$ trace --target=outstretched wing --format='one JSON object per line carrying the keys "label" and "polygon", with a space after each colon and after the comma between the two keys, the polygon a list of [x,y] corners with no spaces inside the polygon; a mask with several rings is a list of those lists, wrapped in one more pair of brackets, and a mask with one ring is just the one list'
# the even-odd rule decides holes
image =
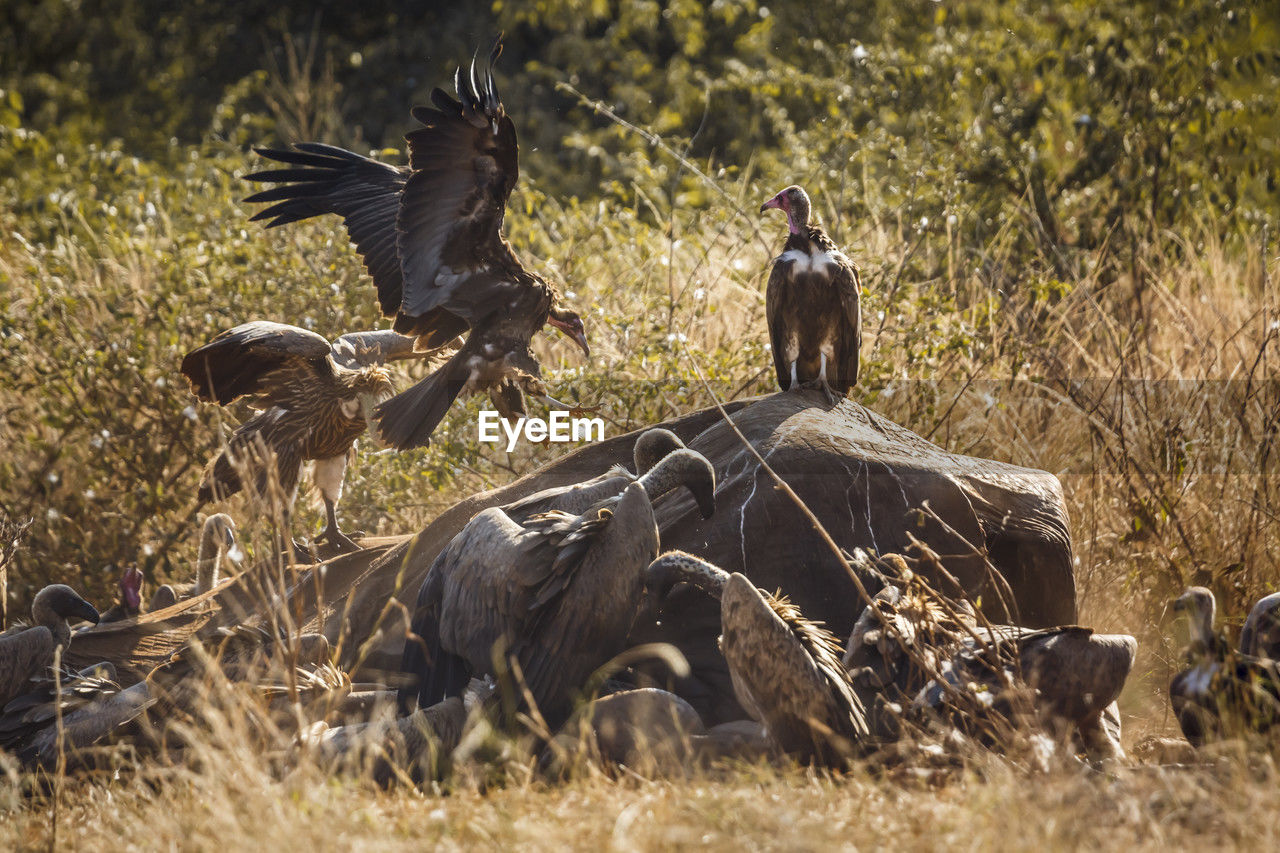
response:
{"label": "outstretched wing", "polygon": [[474,60],[467,76],[459,67],[454,79],[459,101],[437,88],[431,96],[434,107],[417,107],[411,113],[424,126],[407,134],[412,174],[405,185],[398,217],[400,259],[405,284],[401,312],[415,318],[441,306],[469,320],[471,312],[455,303],[471,301],[476,294],[468,292],[504,283],[491,267],[498,259],[514,260],[500,234],[507,200],[518,176],[518,145],[514,125],[505,113],[493,81],[492,66],[501,52],[501,42],[494,44],[487,69],[478,78]]}
{"label": "outstretched wing", "polygon": [[244,178],[249,181],[278,184],[244,199],[250,203],[275,203],[253,216],[251,221],[268,220],[269,228],[328,213],[340,215],[377,288],[381,310],[385,316],[395,315],[402,301],[403,281],[397,243],[397,215],[408,172],[341,148],[317,143],[295,143],[294,150],[254,149],[261,155],[295,167],[252,173]]}
{"label": "outstretched wing", "polygon": [[223,332],[208,343],[187,354],[181,363],[181,371],[191,384],[192,392],[202,401],[227,404],[243,396],[267,392],[270,375],[283,367],[328,370],[329,341],[319,334],[294,326],[267,321],[253,321]]}

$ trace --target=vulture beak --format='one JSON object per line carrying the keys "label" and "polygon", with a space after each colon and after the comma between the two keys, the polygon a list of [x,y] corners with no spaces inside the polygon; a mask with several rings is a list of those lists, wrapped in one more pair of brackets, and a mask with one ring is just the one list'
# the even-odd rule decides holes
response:
{"label": "vulture beak", "polygon": [[69,615],[76,616],[94,624],[100,623],[100,614],[89,602],[81,600],[75,603]]}
{"label": "vulture beak", "polygon": [[585,328],[581,320],[575,316],[572,320],[563,320],[549,315],[547,322],[572,339],[582,350],[586,358],[590,359],[590,351],[585,332]]}
{"label": "vulture beak", "polygon": [[784,210],[784,207],[781,194],[780,194],[767,201],[761,206],[760,211],[761,213],[765,213],[768,209],[777,209]]}

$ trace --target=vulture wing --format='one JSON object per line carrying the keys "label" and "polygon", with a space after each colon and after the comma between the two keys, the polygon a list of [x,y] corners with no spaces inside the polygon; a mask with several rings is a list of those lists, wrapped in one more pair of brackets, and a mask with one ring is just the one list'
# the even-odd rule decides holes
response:
{"label": "vulture wing", "polygon": [[267,321],[253,321],[223,332],[208,343],[190,352],[182,361],[181,371],[191,384],[192,392],[203,401],[227,404],[242,396],[261,394],[268,390],[270,375],[281,368],[328,370],[329,341],[319,334],[293,326]]}
{"label": "vulture wing", "polygon": [[1239,649],[1244,654],[1272,660],[1280,660],[1280,593],[1274,593],[1260,599],[1251,610],[1241,633]]}
{"label": "vulture wing", "polygon": [[412,172],[405,186],[398,216],[399,250],[405,285],[401,312],[414,318],[441,307],[469,321],[473,320],[471,306],[507,285],[504,275],[493,269],[495,260],[518,266],[501,234],[506,201],[518,177],[518,146],[514,125],[506,115],[493,83],[492,65],[502,50],[498,42],[490,55],[489,67],[478,80],[474,60],[466,77],[459,67],[454,82],[460,102],[437,88],[431,95],[434,107],[416,107],[411,113],[424,126],[407,134]]}
{"label": "vulture wing", "polygon": [[0,707],[24,691],[28,681],[42,667],[52,663],[54,648],[53,635],[47,627],[37,626],[0,635]]}
{"label": "vulture wing", "polygon": [[[846,361],[843,367],[837,365],[840,379],[850,387],[857,384],[860,370],[861,328],[861,316],[860,303],[861,287],[858,266],[840,254],[841,260],[833,277],[833,284],[838,288],[845,321],[841,336],[843,346],[841,353]],[[841,387],[842,392],[848,389]]]}
{"label": "vulture wing", "polygon": [[340,215],[376,286],[383,315],[392,316],[397,312],[402,300],[403,282],[397,239],[396,220],[408,172],[341,148],[317,143],[296,143],[293,150],[256,149],[259,154],[295,167],[254,173],[246,176],[247,181],[278,184],[244,199],[250,203],[275,202],[253,216],[251,221],[269,219],[269,228],[328,213]]}
{"label": "vulture wing", "polygon": [[772,356],[775,366],[779,387],[784,390],[790,388],[790,368],[785,354],[788,337],[795,331],[787,328],[786,294],[789,288],[790,265],[775,259],[766,289],[766,311]]}

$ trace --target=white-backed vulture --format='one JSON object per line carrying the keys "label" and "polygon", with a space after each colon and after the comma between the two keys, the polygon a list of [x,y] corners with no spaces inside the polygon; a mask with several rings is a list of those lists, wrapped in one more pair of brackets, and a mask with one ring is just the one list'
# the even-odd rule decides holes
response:
{"label": "white-backed vulture", "polygon": [[518,176],[518,146],[515,128],[496,92],[492,71],[501,50],[501,41],[494,43],[487,69],[455,72],[456,100],[437,87],[430,96],[434,107],[415,107],[411,113],[423,126],[408,133],[410,168],[400,169],[333,146],[299,142],[290,150],[257,149],[259,154],[294,167],[249,175],[248,180],[278,184],[246,200],[274,203],[252,218],[270,220],[268,228],[327,213],[340,214],[376,285],[383,313],[395,317],[395,331],[417,336],[420,350],[435,349],[466,332],[467,340],[440,370],[378,407],[378,432],[386,443],[402,450],[425,445],[459,393],[496,392],[511,414],[523,414],[523,402],[515,389],[544,396],[539,364],[530,348],[531,337],[549,323],[566,334],[589,356],[583,320],[562,301],[558,289],[524,266],[502,234],[506,203]]}
{"label": "white-backed vulture", "polygon": [[318,538],[348,551],[359,547],[339,530],[336,514],[349,455],[367,427],[366,410],[395,392],[386,369],[380,364],[347,365],[361,353],[374,358],[413,357],[412,350],[394,346],[365,351],[345,345],[337,348],[321,335],[297,327],[266,321],[251,321],[224,332],[185,356],[180,369],[198,400],[226,405],[242,397],[250,397],[258,412],[238,427],[227,445],[204,472],[197,497],[198,506],[227,498],[243,489],[247,481],[252,495],[270,505],[274,496],[287,519],[293,505],[303,465],[314,461],[314,479],[326,509],[326,527]]}
{"label": "white-backed vulture", "polygon": [[0,636],[0,707],[24,691],[30,679],[53,664],[55,647],[67,648],[72,638],[68,620],[85,620],[96,624],[100,618],[97,610],[70,587],[62,584],[45,586],[34,598],[31,610],[33,625],[29,627],[13,627]]}
{"label": "white-backed vulture", "polygon": [[720,602],[722,627],[720,643],[738,700],[753,718],[763,724],[769,737],[783,751],[830,766],[839,766],[855,756],[869,733],[863,704],[854,692],[840,660],[840,643],[819,624],[810,622],[787,599],[762,592],[743,575],[727,573],[707,561],[676,550],[658,557],[646,570],[646,585],[658,601],[678,582],[696,586]]}
{"label": "white-backed vulture", "polygon": [[1190,643],[1185,654],[1186,668],[1175,675],[1170,686],[1171,705],[1184,735],[1192,745],[1198,747],[1210,741],[1251,732],[1266,732],[1280,722],[1280,667],[1277,663],[1233,650],[1223,635],[1215,630],[1216,601],[1211,591],[1203,587],[1191,587],[1173,603],[1174,611],[1188,615],[1190,622]]}
{"label": "white-backed vulture", "polygon": [[182,600],[201,594],[217,586],[220,580],[224,559],[238,564],[243,557],[243,553],[237,541],[235,524],[232,518],[224,513],[217,513],[209,516],[202,525],[196,563],[196,575],[194,581],[174,584],[165,584],[158,588],[149,605],[150,611],[158,611],[171,606]]}
{"label": "white-backed vulture", "polygon": [[[459,696],[473,674],[497,675],[506,691],[518,690],[507,677],[517,669],[538,711],[553,731],[569,716],[576,695],[596,669],[622,651],[642,598],[644,571],[658,551],[658,534],[650,498],[641,482],[631,482],[619,496],[600,502],[577,516],[555,510],[531,517],[521,526],[497,506],[478,513],[438,556],[422,585],[401,670],[418,676],[419,682],[401,689],[402,710],[430,706],[450,696]],[[688,476],[709,481],[694,492],[714,484],[714,471],[705,463],[688,469]]]}
{"label": "white-backed vulture", "polygon": [[1244,654],[1280,662],[1280,592],[1265,596],[1258,601],[1251,610],[1242,629],[1240,637],[1240,651]]}

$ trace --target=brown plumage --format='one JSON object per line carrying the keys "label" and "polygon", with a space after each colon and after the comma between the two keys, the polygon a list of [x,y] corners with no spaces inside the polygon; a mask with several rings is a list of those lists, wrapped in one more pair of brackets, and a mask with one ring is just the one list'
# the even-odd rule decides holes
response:
{"label": "brown plumage", "polygon": [[1190,642],[1185,654],[1187,667],[1174,676],[1170,686],[1170,702],[1184,736],[1197,748],[1207,742],[1250,732],[1267,732],[1280,723],[1280,664],[1234,650],[1224,636],[1215,630],[1216,601],[1211,591],[1203,587],[1191,587],[1174,602],[1174,610],[1189,615],[1191,631]]}
{"label": "brown plumage", "polygon": [[67,648],[71,640],[69,621],[85,620],[96,624],[100,620],[97,610],[67,585],[57,584],[44,587],[34,598],[31,610],[33,625],[29,627],[21,626],[12,628],[0,635],[0,707],[25,690],[28,680],[53,664],[55,647]]}
{"label": "brown plumage", "polygon": [[640,603],[645,568],[657,554],[658,534],[651,501],[642,485],[632,482],[619,496],[599,503],[578,516],[553,510],[516,524],[500,507],[479,512],[435,560],[422,586],[414,616],[413,635],[406,643],[402,670],[419,676],[419,683],[401,690],[402,711],[431,705],[461,692],[473,674],[506,675],[493,669],[493,655],[502,655],[519,667],[524,682],[544,719],[555,729],[568,717],[576,694],[595,670],[623,650]]}
{"label": "brown plumage", "polygon": [[784,751],[831,766],[839,766],[858,753],[859,745],[869,734],[864,707],[853,690],[840,659],[840,643],[818,623],[809,621],[784,597],[764,593],[740,573],[728,573],[706,561],[680,551],[670,551],[655,560],[646,571],[646,583],[653,597],[660,600],[676,583],[687,583],[702,589],[720,602],[722,626],[720,643],[738,700],[752,717],[764,725],[769,737]]}
{"label": "brown plumage", "polygon": [[323,336],[293,326],[258,320],[228,330],[184,357],[181,369],[199,400],[225,405],[243,396],[251,396],[259,411],[241,425],[204,474],[198,494],[198,505],[232,496],[244,487],[246,474],[254,497],[279,505],[286,517],[291,510],[304,462],[315,461],[315,481],[326,507],[327,525],[319,538],[351,551],[358,547],[339,530],[336,513],[348,457],[366,427],[365,400],[382,400],[394,391],[385,369],[379,366],[346,367],[334,358],[334,348]]}
{"label": "brown plumage", "polygon": [[785,211],[789,232],[782,254],[774,260],[766,292],[766,313],[778,383],[783,390],[814,384],[831,399],[844,395],[858,382],[861,339],[860,282],[858,267],[840,251],[819,224],[810,222],[811,201],[803,189],[791,185],[762,205],[761,212],[773,207]]}
{"label": "brown plumage", "polygon": [[384,441],[400,449],[424,445],[459,393],[495,392],[505,408],[523,415],[523,404],[515,390],[544,395],[539,366],[529,346],[532,335],[549,323],[565,332],[589,355],[583,323],[578,314],[563,304],[557,290],[521,262],[501,233],[506,203],[518,176],[518,146],[515,128],[498,97],[491,70],[502,49],[498,41],[490,54],[489,67],[478,76],[474,60],[467,76],[460,67],[454,76],[458,101],[436,88],[431,96],[434,107],[415,107],[411,113],[423,126],[406,135],[410,151],[409,169],[399,169],[339,148],[312,143],[297,143],[292,150],[259,149],[260,154],[296,167],[252,174],[247,179],[280,185],[251,196],[248,202],[275,202],[252,218],[269,220],[272,227],[326,213],[340,214],[376,285],[383,313],[395,316],[395,330],[418,337],[418,349],[434,349],[467,332],[462,348],[438,371],[380,407],[378,430]]}
{"label": "brown plumage", "polygon": [[[890,574],[897,573],[902,586],[888,585],[875,595],[876,608],[866,607],[856,623],[843,658],[857,691],[869,702],[871,696],[882,696],[887,703],[909,704],[913,713],[932,712],[965,729],[989,735],[1001,735],[1021,711],[1036,714],[1052,726],[1063,724],[1092,758],[1103,759],[1123,756],[1119,742],[1104,723],[1132,667],[1137,642],[1128,635],[1103,635],[1078,625],[1041,629],[980,623],[969,603],[953,601],[938,594],[897,555],[889,555],[880,562]],[[898,727],[897,719],[885,719],[891,709],[877,702],[872,727],[883,737]]]}

